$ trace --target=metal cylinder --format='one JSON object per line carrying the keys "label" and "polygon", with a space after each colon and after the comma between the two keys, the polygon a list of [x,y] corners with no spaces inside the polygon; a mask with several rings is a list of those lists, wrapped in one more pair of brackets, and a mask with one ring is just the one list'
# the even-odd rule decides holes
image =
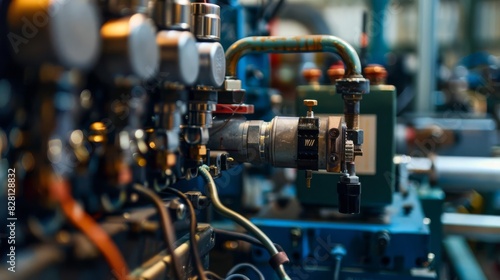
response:
{"label": "metal cylinder", "polygon": [[100,23],[97,8],[93,1],[80,0],[68,1],[44,1],[19,0],[11,2],[7,16],[10,33],[1,39],[9,40],[15,57],[20,63],[35,65],[47,62],[58,64],[70,68],[88,69],[93,67],[98,57],[100,47],[99,28]]}
{"label": "metal cylinder", "polygon": [[359,121],[360,107],[360,103],[361,97],[355,96],[349,96],[351,97],[344,96],[344,112],[345,122],[348,129],[356,130],[359,129]]}
{"label": "metal cylinder", "polygon": [[203,43],[199,43],[197,44],[199,56],[199,74],[195,84],[197,85],[204,86],[218,87],[222,85],[224,81],[225,75],[225,59],[224,52],[223,48],[221,44],[217,42],[205,42]]}
{"label": "metal cylinder", "polygon": [[201,90],[196,90],[192,89],[189,93],[189,101],[187,105],[187,125],[193,127],[191,126],[199,127],[208,128],[212,126],[212,113],[216,108],[217,98],[217,94],[215,91]]}
{"label": "metal cylinder", "polygon": [[160,29],[178,30],[182,30],[186,31],[190,30],[191,16],[191,5],[190,1],[184,0],[156,0],[158,1],[153,1],[152,16],[155,22]]}
{"label": "metal cylinder", "polygon": [[434,172],[439,186],[446,190],[454,190],[458,191],[467,190],[490,191],[500,189],[500,158],[472,157],[446,156],[438,156],[431,160],[427,158],[412,158],[408,165],[408,170],[411,172],[423,173]]}
{"label": "metal cylinder", "polygon": [[190,32],[182,31],[159,31],[155,40],[160,48],[160,60],[161,58],[159,76],[162,81],[176,82],[187,85],[192,85],[198,77],[199,69],[199,59],[198,50],[196,44],[196,40]]}
{"label": "metal cylinder", "polygon": [[[148,4],[149,0],[108,0],[106,4],[107,11],[115,15],[122,16],[130,15],[136,13],[146,13],[148,8]],[[100,4],[103,5],[103,3]]]}
{"label": "metal cylinder", "polygon": [[142,14],[136,14],[132,16],[108,21],[101,27],[101,34],[103,42],[103,51],[101,60],[104,65],[106,72],[114,76],[126,76],[133,75],[140,79],[150,79],[157,73],[159,66],[159,49],[156,40],[156,27],[154,26],[153,21]]}
{"label": "metal cylinder", "polygon": [[192,15],[192,19],[191,32],[200,40],[218,41],[220,39],[221,25],[220,12],[220,8],[218,5],[206,3],[191,3]]}
{"label": "metal cylinder", "polygon": [[188,124],[192,126],[207,127],[212,127],[212,113],[216,108],[215,102],[189,102],[188,105]]}
{"label": "metal cylinder", "polygon": [[[207,147],[213,150],[222,150],[227,152],[238,162],[248,162],[254,164],[268,163],[276,167],[283,167],[296,168],[298,159],[299,131],[299,117],[275,117],[271,122],[257,121],[247,121],[242,117],[234,117],[230,119],[215,119],[210,133],[210,137]],[[329,117],[319,117],[319,124],[318,147],[318,169],[327,169],[328,140]]]}

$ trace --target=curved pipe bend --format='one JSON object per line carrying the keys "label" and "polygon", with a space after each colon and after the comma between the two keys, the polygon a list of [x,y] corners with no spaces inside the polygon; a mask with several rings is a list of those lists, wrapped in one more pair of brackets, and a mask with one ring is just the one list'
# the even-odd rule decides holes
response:
{"label": "curved pipe bend", "polygon": [[231,45],[226,52],[226,76],[232,77],[236,77],[237,64],[240,58],[250,53],[293,53],[316,52],[330,52],[338,54],[343,61],[346,67],[345,77],[361,77],[361,64],[358,55],[352,46],[345,41],[337,37],[330,35],[306,35],[304,36],[285,37],[273,36],[261,36],[247,37],[239,40]]}

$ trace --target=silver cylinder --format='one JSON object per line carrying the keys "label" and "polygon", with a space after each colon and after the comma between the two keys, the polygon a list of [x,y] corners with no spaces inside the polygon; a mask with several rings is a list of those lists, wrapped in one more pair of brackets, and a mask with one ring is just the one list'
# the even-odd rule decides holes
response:
{"label": "silver cylinder", "polygon": [[[227,152],[238,162],[246,162],[254,164],[268,163],[276,167],[297,168],[298,129],[299,117],[275,117],[271,122],[257,121],[247,121],[242,117],[234,117],[229,120],[213,120],[213,127],[210,131],[210,137],[207,147],[213,150],[222,150]],[[319,117],[318,153],[318,169],[327,169],[328,137],[329,117]]]}
{"label": "silver cylinder", "polygon": [[439,184],[444,188],[449,189],[464,189],[491,190],[500,190],[500,158],[485,158],[463,157],[439,156],[434,159],[435,168]]}
{"label": "silver cylinder", "polygon": [[120,76],[127,76],[132,75],[140,79],[150,79],[157,73],[159,66],[159,48],[156,42],[156,28],[153,23],[153,21],[142,14],[135,14],[133,16],[110,20],[103,25],[101,29],[101,34],[103,42],[103,51],[101,61],[104,65],[105,71],[107,75]]}
{"label": "silver cylinder", "polygon": [[212,126],[212,113],[216,108],[215,102],[209,101],[204,102],[188,102],[188,124],[191,126],[207,127],[208,128]]}
{"label": "silver cylinder", "polygon": [[159,76],[162,81],[176,82],[187,85],[192,85],[198,77],[199,69],[199,59],[198,50],[196,44],[196,40],[190,32],[184,31],[159,31],[156,37],[156,41],[160,49],[160,60],[161,58]]}
{"label": "silver cylinder", "polygon": [[79,0],[67,1],[38,1],[20,0],[22,1],[11,1],[7,16],[10,33],[1,39],[9,40],[15,59],[23,64],[34,65],[49,62],[70,68],[89,69],[95,65],[100,51],[100,42],[99,32],[100,20],[97,8],[93,1]]}
{"label": "silver cylinder", "polygon": [[124,16],[129,15],[136,13],[146,13],[148,6],[148,0],[109,0],[107,4],[108,4],[107,9],[108,7],[109,12],[114,13],[112,14]]}
{"label": "silver cylinder", "polygon": [[223,84],[225,76],[225,57],[224,50],[221,44],[217,42],[205,42],[203,43],[199,43],[197,44],[199,56],[199,74],[195,84],[197,85],[204,86],[220,87]]}
{"label": "silver cylinder", "polygon": [[156,24],[162,29],[178,30],[190,31],[191,13],[191,5],[190,1],[186,0],[158,0],[153,2],[152,12],[152,16]]}
{"label": "silver cylinder", "polygon": [[203,40],[218,41],[220,38],[221,21],[220,16],[220,8],[218,5],[206,3],[191,3],[191,10],[192,14],[191,19],[192,24],[191,27],[191,31],[198,39]]}
{"label": "silver cylinder", "polygon": [[421,173],[428,172],[434,172],[439,186],[446,190],[452,190],[461,191],[466,190],[491,191],[500,189],[500,158],[444,156],[437,156],[432,161],[427,158],[412,158],[408,166],[408,171]]}

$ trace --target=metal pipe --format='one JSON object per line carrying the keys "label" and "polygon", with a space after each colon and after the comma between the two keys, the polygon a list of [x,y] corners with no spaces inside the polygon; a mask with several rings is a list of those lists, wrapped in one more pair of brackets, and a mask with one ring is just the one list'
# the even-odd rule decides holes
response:
{"label": "metal pipe", "polygon": [[443,213],[441,217],[441,221],[443,225],[443,230],[444,234],[452,236],[458,235],[468,239],[490,242],[500,242],[500,217],[492,215],[463,214],[459,213]]}
{"label": "metal pipe", "polygon": [[408,165],[408,170],[412,172],[421,173],[426,173],[435,172],[438,185],[445,190],[469,190],[488,191],[500,189],[500,158],[472,157],[444,156],[436,156],[433,160],[426,158],[412,158]]}
{"label": "metal pipe", "polygon": [[486,280],[487,278],[483,272],[480,265],[474,255],[467,242],[465,238],[457,236],[447,236],[443,241],[444,248],[451,263],[455,271],[456,275],[458,279],[469,280]]}
{"label": "metal pipe", "polygon": [[432,99],[436,84],[435,79],[437,60],[437,38],[436,34],[437,24],[437,12],[439,5],[439,1],[418,1],[419,8],[418,15],[418,47],[419,63],[416,102],[416,112],[431,112],[433,108]]}
{"label": "metal pipe", "polygon": [[[297,163],[300,158],[298,151],[299,143],[299,117],[283,117],[279,116],[268,122],[257,120],[252,120],[248,121],[244,118],[234,117],[230,119],[214,120],[213,125],[210,131],[210,138],[207,144],[208,148],[213,151],[221,150],[229,153],[234,160],[241,163],[246,162],[254,164],[258,164],[269,163],[275,167],[300,168]],[[331,152],[328,147],[331,143],[328,135],[330,128],[338,128],[340,119],[337,118],[337,123],[329,118],[325,117],[320,117],[317,143],[318,147],[318,169],[328,169],[328,164],[333,163],[337,160],[330,160],[328,155]],[[341,137],[335,139],[334,145],[340,150],[341,142]]]}
{"label": "metal pipe", "polygon": [[330,52],[338,54],[343,61],[346,67],[345,77],[361,77],[362,70],[360,60],[354,48],[347,42],[337,37],[329,35],[307,35],[305,36],[284,37],[272,36],[263,36],[247,37],[239,40],[231,45],[226,52],[226,76],[232,77],[236,77],[237,64],[240,58],[249,53],[292,53],[315,52]]}

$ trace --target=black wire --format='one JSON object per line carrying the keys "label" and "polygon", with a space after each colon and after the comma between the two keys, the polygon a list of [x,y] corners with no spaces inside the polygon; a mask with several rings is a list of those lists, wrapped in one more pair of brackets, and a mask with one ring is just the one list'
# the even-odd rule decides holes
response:
{"label": "black wire", "polygon": [[211,271],[205,271],[205,274],[211,277],[211,279],[220,280],[224,280],[224,278],[215,273]]}
{"label": "black wire", "polygon": [[142,197],[150,200],[154,205],[157,210],[159,216],[159,220],[162,227],[162,231],[164,236],[164,240],[167,248],[171,255],[172,264],[175,277],[179,280],[184,279],[183,275],[179,266],[180,262],[175,253],[174,243],[176,242],[175,232],[173,228],[172,222],[163,202],[159,196],[154,192],[138,184],[133,184],[133,190],[137,192]]}
{"label": "black wire", "polygon": [[203,280],[207,280],[201,258],[198,249],[198,242],[196,238],[196,230],[197,224],[196,213],[192,203],[185,194],[178,190],[170,187],[168,187],[163,190],[176,195],[183,200],[186,205],[187,203],[190,213],[190,251],[193,256],[192,261],[197,273],[198,277]]}
{"label": "black wire", "polygon": [[[224,236],[229,237],[233,239],[244,241],[257,246],[265,248],[265,246],[256,238],[250,235],[243,233],[214,228],[214,232],[217,234]],[[278,244],[277,243],[273,243],[277,250],[281,252],[283,252],[284,251],[282,247]]]}

